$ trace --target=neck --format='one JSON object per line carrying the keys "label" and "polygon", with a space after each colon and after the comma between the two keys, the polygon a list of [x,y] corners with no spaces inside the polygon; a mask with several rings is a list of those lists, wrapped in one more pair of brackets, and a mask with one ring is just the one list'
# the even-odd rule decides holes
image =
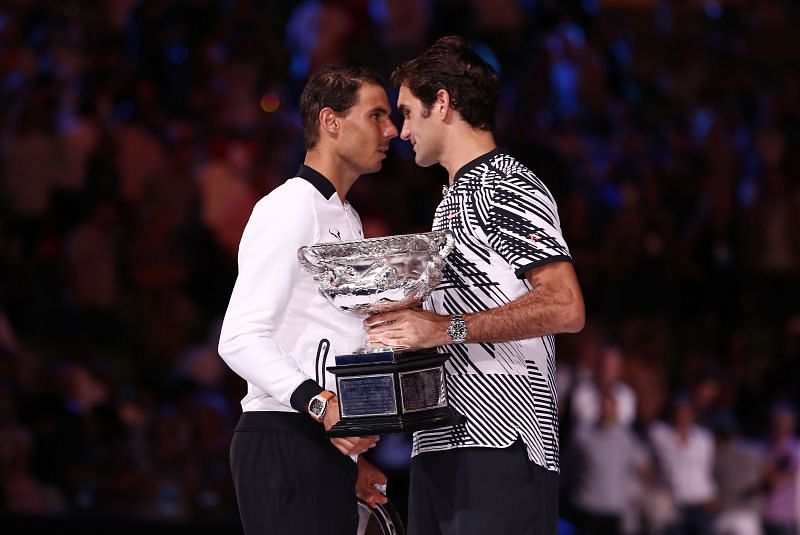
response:
{"label": "neck", "polygon": [[307,151],[304,161],[304,165],[308,166],[320,173],[332,183],[340,199],[344,201],[349,190],[360,175],[353,171],[339,158],[331,151],[322,151],[316,148]]}
{"label": "neck", "polygon": [[496,144],[492,132],[474,129],[467,123],[463,121],[455,125],[447,139],[444,154],[439,163],[448,171],[450,186],[454,183],[456,174],[464,165],[496,148]]}

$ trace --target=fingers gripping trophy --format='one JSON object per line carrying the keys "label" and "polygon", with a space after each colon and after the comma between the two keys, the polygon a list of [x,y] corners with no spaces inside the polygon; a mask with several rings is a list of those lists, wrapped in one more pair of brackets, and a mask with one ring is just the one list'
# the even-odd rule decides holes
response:
{"label": "fingers gripping trophy", "polygon": [[[364,344],[350,353],[335,356],[335,366],[327,368],[336,378],[341,420],[328,431],[329,437],[374,435],[450,426],[464,421],[464,417],[448,404],[444,365],[450,354],[438,353],[435,349],[415,350],[400,346],[375,346],[368,343],[365,336]],[[341,310],[366,317],[378,313],[418,306],[441,281],[445,257],[452,251],[454,240],[449,230],[340,242],[325,243],[299,248],[298,255],[301,265],[311,273],[321,292],[331,304]]]}

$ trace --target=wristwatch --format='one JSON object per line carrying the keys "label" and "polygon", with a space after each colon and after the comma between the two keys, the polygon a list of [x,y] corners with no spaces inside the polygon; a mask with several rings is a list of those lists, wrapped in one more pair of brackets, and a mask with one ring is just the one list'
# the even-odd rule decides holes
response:
{"label": "wristwatch", "polygon": [[310,415],[316,420],[322,422],[324,416],[326,412],[329,400],[335,396],[334,392],[327,391],[323,391],[312,398],[309,402],[307,409]]}
{"label": "wristwatch", "polygon": [[463,319],[461,314],[454,314],[452,317],[447,329],[447,333],[452,343],[462,343],[466,340],[468,332],[466,323]]}

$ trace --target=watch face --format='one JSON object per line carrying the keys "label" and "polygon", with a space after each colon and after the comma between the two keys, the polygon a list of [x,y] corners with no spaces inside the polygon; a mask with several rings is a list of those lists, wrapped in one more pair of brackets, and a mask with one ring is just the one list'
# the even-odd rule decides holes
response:
{"label": "watch face", "polygon": [[309,405],[309,412],[313,415],[317,417],[321,416],[325,408],[326,404],[325,402],[318,398],[313,398]]}
{"label": "watch face", "polygon": [[448,334],[453,342],[462,342],[466,339],[467,331],[465,322],[459,317],[454,317],[450,324],[448,328]]}

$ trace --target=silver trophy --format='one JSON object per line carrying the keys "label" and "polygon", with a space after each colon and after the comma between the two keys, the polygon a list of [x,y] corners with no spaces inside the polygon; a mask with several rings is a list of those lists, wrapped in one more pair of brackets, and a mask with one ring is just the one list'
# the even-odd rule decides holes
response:
{"label": "silver trophy", "polygon": [[[404,347],[374,347],[365,342],[363,346],[335,358],[336,365],[327,369],[336,376],[341,420],[328,432],[329,436],[355,436],[407,431],[450,425],[463,421],[464,417],[450,407],[447,398],[444,364],[450,355],[432,350],[409,351]],[[445,258],[453,248],[454,240],[449,230],[342,242],[325,243],[299,248],[298,255],[301,265],[310,272],[325,297],[340,310],[364,316],[418,305],[441,281]]]}

